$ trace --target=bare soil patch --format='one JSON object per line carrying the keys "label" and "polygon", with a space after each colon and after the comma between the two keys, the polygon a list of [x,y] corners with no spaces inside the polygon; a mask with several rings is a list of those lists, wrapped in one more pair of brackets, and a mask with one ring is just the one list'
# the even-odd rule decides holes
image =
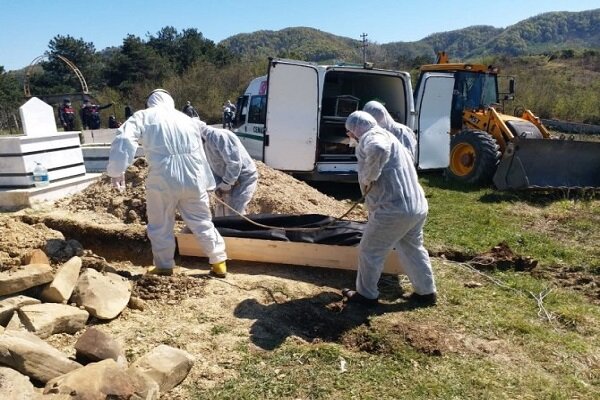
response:
{"label": "bare soil patch", "polygon": [[433,254],[433,256],[442,257],[449,260],[459,262],[464,262],[480,270],[502,270],[531,271],[537,266],[538,261],[530,257],[515,254],[506,242],[501,242],[488,251],[480,254],[472,255],[464,252],[453,250],[445,250]]}
{"label": "bare soil patch", "polygon": [[166,277],[147,275],[142,275],[137,278],[134,283],[132,295],[143,300],[160,300],[173,305],[178,303],[183,299],[199,297],[203,297],[205,294],[204,288],[206,283],[205,279],[200,279],[183,275],[177,275]]}
{"label": "bare soil patch", "polygon": [[537,269],[532,272],[533,276],[555,282],[558,286],[571,289],[582,293],[589,298],[592,303],[600,305],[600,275],[574,267],[553,265],[543,269]]}

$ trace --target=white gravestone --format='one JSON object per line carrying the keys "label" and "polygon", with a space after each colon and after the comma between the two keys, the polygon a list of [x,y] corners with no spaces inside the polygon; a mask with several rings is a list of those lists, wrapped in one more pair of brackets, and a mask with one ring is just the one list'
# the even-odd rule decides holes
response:
{"label": "white gravestone", "polygon": [[57,129],[54,115],[54,111],[52,107],[38,98],[33,97],[20,107],[19,111],[25,136],[42,136],[46,135],[57,134]]}

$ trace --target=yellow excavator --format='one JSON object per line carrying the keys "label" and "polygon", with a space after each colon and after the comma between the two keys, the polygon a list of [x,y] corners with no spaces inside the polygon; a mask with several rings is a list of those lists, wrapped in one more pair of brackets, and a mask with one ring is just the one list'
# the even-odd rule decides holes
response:
{"label": "yellow excavator", "polygon": [[600,188],[600,142],[588,142],[554,139],[538,118],[529,110],[519,107],[515,109],[514,116],[503,114],[501,102],[514,99],[515,87],[514,78],[507,77],[507,92],[499,93],[498,68],[491,66],[467,63],[450,63],[446,52],[439,52],[436,64],[422,65],[419,73],[432,72],[452,73],[454,80],[454,85],[450,115],[451,134],[450,157],[447,173],[450,178],[470,184],[479,185],[493,183],[499,189],[580,188]]}

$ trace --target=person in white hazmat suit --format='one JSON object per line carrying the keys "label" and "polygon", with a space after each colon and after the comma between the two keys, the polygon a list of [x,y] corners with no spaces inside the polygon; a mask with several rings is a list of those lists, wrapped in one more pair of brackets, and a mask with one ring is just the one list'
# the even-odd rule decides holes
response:
{"label": "person in white hazmat suit", "polygon": [[226,129],[221,129],[204,125],[201,131],[201,135],[204,145],[204,149],[210,166],[217,185],[215,193],[228,207],[217,202],[214,208],[214,216],[223,216],[236,215],[235,211],[241,214],[245,214],[247,205],[251,200],[257,187],[258,174],[255,163],[246,150],[237,135]]}
{"label": "person in white hazmat suit", "polygon": [[356,149],[358,179],[369,213],[368,218],[359,247],[359,262],[356,283],[356,290],[345,289],[341,292],[349,301],[370,305],[378,304],[378,282],[388,253],[394,248],[404,269],[412,284],[414,292],[409,299],[420,305],[434,305],[437,297],[434,277],[428,253],[423,244],[423,229],[428,211],[428,204],[423,190],[418,181],[417,174],[408,150],[388,131],[380,127],[371,115],[363,111],[355,111],[348,117],[345,124],[348,136],[358,141]]}
{"label": "person in white hazmat suit", "polygon": [[369,101],[364,105],[363,110],[373,116],[379,126],[391,133],[399,140],[402,145],[404,145],[411,155],[413,163],[415,162],[417,143],[415,133],[408,127],[394,120],[383,104],[377,101]]}
{"label": "person in white hazmat suit", "polygon": [[149,172],[146,181],[146,194],[148,223],[147,230],[153,251],[154,266],[148,269],[149,274],[172,275],[174,266],[175,239],[174,235],[175,213],[178,209],[186,224],[196,237],[201,247],[208,256],[212,273],[223,278],[226,274],[226,254],[224,240],[212,223],[207,190],[215,189],[215,183],[203,150],[200,132],[204,124],[198,119],[193,119],[175,109],[174,101],[167,91],[156,88],[147,98],[146,109],[135,112],[119,129],[111,145],[107,173],[112,179],[113,185],[121,190],[125,188],[124,172],[133,161],[138,145],[142,145],[149,167]]}

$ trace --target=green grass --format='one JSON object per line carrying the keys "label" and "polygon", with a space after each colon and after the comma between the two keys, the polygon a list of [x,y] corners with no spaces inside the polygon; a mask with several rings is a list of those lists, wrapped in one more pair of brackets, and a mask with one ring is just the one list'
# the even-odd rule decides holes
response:
{"label": "green grass", "polygon": [[[582,294],[526,272],[509,270],[485,272],[489,276],[502,283],[502,287],[461,264],[441,259],[433,259],[440,298],[437,307],[369,315],[368,323],[349,328],[338,341],[306,343],[288,339],[272,351],[256,351],[250,339],[242,339],[238,349],[242,355],[236,376],[211,389],[191,388],[190,397],[198,399],[324,399],[339,398],[382,399],[600,399],[600,308]],[[513,194],[499,193],[489,189],[471,189],[452,186],[436,174],[421,179],[431,207],[425,235],[428,248],[450,249],[473,254],[484,252],[504,240],[518,254],[539,259],[542,269],[558,264],[597,275],[599,262],[600,201],[559,195]],[[547,319],[532,296],[550,290],[543,303],[551,319]],[[477,281],[481,286],[469,289],[464,282]]]}
{"label": "green grass", "polygon": [[560,192],[547,194],[507,193],[497,192],[492,189],[478,189],[462,188],[445,180],[439,175],[430,174],[424,177],[422,181],[429,202],[430,210],[425,232],[426,244],[428,248],[446,248],[474,254],[483,252],[504,241],[517,253],[533,257],[545,264],[557,264],[598,266],[600,262],[600,246],[596,246],[600,239],[600,202],[584,194],[582,198],[568,199],[565,194]]}
{"label": "green grass", "polygon": [[[550,323],[538,317],[537,307],[530,297],[491,284],[475,289],[465,289],[461,283],[470,273],[455,266],[442,265],[435,269],[441,273],[440,288],[443,298],[440,305],[433,309],[409,311],[399,315],[384,315],[370,318],[370,326],[361,326],[347,332],[346,337],[361,338],[369,351],[359,350],[342,342],[300,345],[289,340],[275,351],[255,353],[247,349],[238,368],[239,376],[212,390],[194,392],[195,398],[244,399],[325,399],[342,397],[368,399],[435,399],[468,398],[511,399],[520,398],[543,399],[596,398],[599,394],[600,375],[598,353],[600,346],[598,340],[600,313],[598,307],[587,304],[579,297],[559,290],[548,297],[546,303],[551,312],[573,317],[577,328],[557,321]],[[442,338],[449,339],[453,346],[438,356],[424,353],[392,329],[399,323],[440,331]],[[505,279],[518,290],[541,290],[544,284],[524,275],[506,273]],[[341,372],[342,359],[346,364],[347,371]]]}

